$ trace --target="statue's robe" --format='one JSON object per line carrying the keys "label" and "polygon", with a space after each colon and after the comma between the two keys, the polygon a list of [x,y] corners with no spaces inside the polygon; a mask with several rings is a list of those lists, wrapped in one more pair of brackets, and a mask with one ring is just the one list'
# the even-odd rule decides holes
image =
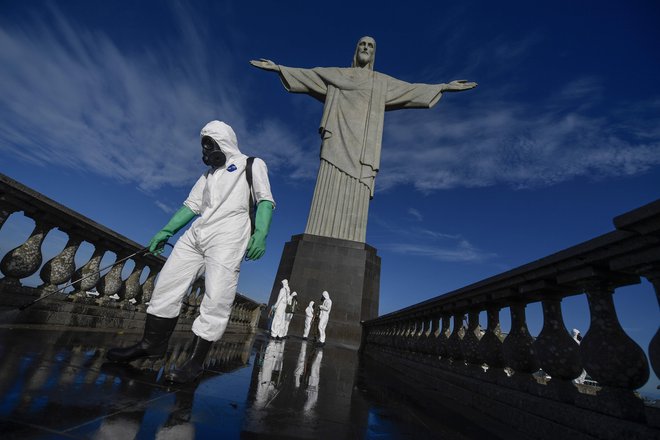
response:
{"label": "statue's robe", "polygon": [[411,84],[365,68],[322,68],[304,69],[279,66],[282,83],[289,92],[308,94],[324,103],[324,111],[319,130],[322,139],[320,168],[307,226],[305,233],[363,242],[366,238],[366,226],[369,199],[373,197],[375,177],[379,169],[384,116],[384,111],[409,108],[429,108],[436,104],[442,95],[443,84]]}

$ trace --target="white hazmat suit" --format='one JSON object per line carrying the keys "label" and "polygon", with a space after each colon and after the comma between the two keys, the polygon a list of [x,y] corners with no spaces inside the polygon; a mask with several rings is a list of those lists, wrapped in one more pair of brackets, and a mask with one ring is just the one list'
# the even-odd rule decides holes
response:
{"label": "white hazmat suit", "polygon": [[327,326],[332,305],[332,302],[327,291],[324,291],[322,295],[323,299],[323,302],[320,306],[320,312],[318,328],[319,332],[319,343],[325,343],[326,335],[325,330]]}
{"label": "white hazmat suit", "polygon": [[282,281],[282,287],[279,292],[278,297],[274,305],[274,310],[275,308],[273,319],[271,325],[271,337],[277,338],[281,338],[285,336],[285,328],[286,324],[285,319],[286,311],[286,307],[289,301],[289,294],[290,290],[288,285],[288,281],[286,279]]}
{"label": "white hazmat suit", "polygon": [[305,310],[305,319],[303,336],[304,338],[308,338],[311,327],[311,325],[314,315],[314,301],[310,301],[309,305],[308,306]]}
{"label": "white hazmat suit", "polygon": [[297,308],[297,292],[292,292],[288,299],[288,302],[285,317],[285,321],[284,336],[288,336],[289,327],[294,314]]}
{"label": "white hazmat suit", "polygon": [[[189,228],[177,242],[159,275],[147,313],[164,318],[173,318],[179,314],[183,298],[194,281],[205,273],[205,293],[200,308],[200,316],[193,322],[192,331],[199,337],[208,341],[215,341],[221,338],[227,326],[236,291],[241,263],[251,235],[250,206],[250,189],[245,175],[247,156],[241,153],[238,147],[236,135],[230,126],[220,121],[212,121],[202,129],[201,136],[210,136],[215,140],[226,157],[225,164],[217,168],[209,168],[196,182],[184,204],[198,216]],[[252,166],[252,195],[255,205],[264,200],[274,203],[270,188],[266,164],[256,157]]]}
{"label": "white hazmat suit", "polygon": [[[572,332],[572,336],[576,343],[580,346],[582,338],[580,331],[577,329],[573,329]],[[585,382],[587,372],[583,369],[581,373],[577,378],[573,379],[573,382],[577,384],[581,384]]]}

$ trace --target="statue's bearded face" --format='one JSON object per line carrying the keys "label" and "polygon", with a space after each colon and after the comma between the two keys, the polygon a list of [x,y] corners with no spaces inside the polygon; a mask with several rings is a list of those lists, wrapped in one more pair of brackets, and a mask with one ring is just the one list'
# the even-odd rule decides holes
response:
{"label": "statue's bearded face", "polygon": [[372,59],[374,53],[375,47],[375,42],[372,38],[368,37],[364,37],[358,42],[357,55],[357,62],[359,67],[363,67],[369,64]]}

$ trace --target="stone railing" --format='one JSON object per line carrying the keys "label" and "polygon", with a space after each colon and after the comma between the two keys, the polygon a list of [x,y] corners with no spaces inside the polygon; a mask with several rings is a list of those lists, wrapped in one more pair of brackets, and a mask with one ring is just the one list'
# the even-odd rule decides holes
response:
{"label": "stone railing", "polygon": [[[531,263],[455,291],[363,323],[362,353],[400,370],[399,378],[411,392],[438,387],[438,394],[433,397],[450,401],[452,397],[499,420],[509,419],[514,426],[524,419],[530,426],[518,426],[523,432],[544,438],[556,434],[558,427],[567,430],[565,434],[592,435],[598,438],[616,438],[617,434],[629,438],[643,438],[650,433],[657,437],[660,423],[633,391],[645,384],[649,377],[649,362],[642,348],[627,335],[619,322],[613,300],[614,291],[621,286],[639,283],[642,276],[650,280],[660,301],[660,200],[613,219],[614,231]],[[579,345],[564,326],[561,302],[565,297],[586,293],[590,315],[590,327]],[[525,312],[526,304],[541,301],[543,313],[543,328],[535,338],[529,333]],[[656,333],[649,347],[652,369],[660,376],[660,333]],[[500,328],[500,310],[509,308],[511,320],[511,331],[505,337]],[[584,369],[598,385],[591,387],[574,384]],[[487,326],[483,330],[479,323],[480,312],[487,315]],[[625,425],[615,429],[608,420],[618,420]],[[480,396],[466,397],[466,389]],[[555,423],[545,426],[538,418]],[[593,414],[606,414],[601,421]]]}
{"label": "stone railing", "polygon": [[[21,212],[35,223],[34,229],[24,243],[6,253],[0,261],[0,270],[4,276],[0,281],[0,308],[15,308],[56,291],[69,282],[82,279],[71,286],[72,292],[56,293],[24,310],[14,319],[12,324],[56,324],[83,327],[99,327],[140,328],[144,312],[152,294],[156,278],[166,259],[146,252],[143,246],[63,206],[0,173],[0,229],[12,213]],[[256,331],[257,322],[264,306],[238,293],[232,309],[228,331]],[[187,328],[199,312],[199,306],[204,294],[204,281],[200,279],[195,282],[185,298],[179,323],[180,329]],[[57,228],[68,236],[68,241],[60,253],[43,264],[42,246],[48,233]],[[75,256],[83,241],[91,244],[94,250],[89,260],[82,267],[75,268]],[[115,261],[126,260],[113,266],[105,274],[98,273],[103,257],[109,253],[115,254]],[[35,288],[22,285],[21,280],[37,273],[43,284]],[[134,266],[129,276],[122,280],[122,271],[128,261],[133,261]],[[140,281],[147,267],[149,272],[144,281]]]}

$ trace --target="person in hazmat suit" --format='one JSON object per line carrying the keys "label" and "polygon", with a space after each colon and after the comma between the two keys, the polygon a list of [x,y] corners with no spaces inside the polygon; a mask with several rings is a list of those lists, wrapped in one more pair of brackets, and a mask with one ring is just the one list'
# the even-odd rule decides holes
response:
{"label": "person in hazmat suit", "polygon": [[282,286],[279,292],[278,297],[274,305],[274,314],[271,325],[271,338],[280,339],[285,336],[285,330],[286,308],[289,302],[290,289],[288,284],[288,280],[285,279],[281,281]]}
{"label": "person in hazmat suit", "polygon": [[284,338],[288,338],[288,333],[290,324],[295,312],[297,311],[298,303],[297,296],[297,292],[292,292],[290,296],[289,295],[289,300],[287,306],[285,310],[285,321]]}
{"label": "person in hazmat suit", "polygon": [[308,306],[305,310],[305,319],[304,326],[303,339],[306,340],[308,339],[312,321],[314,316],[314,301],[310,301]]}
{"label": "person in hazmat suit", "polygon": [[324,346],[325,344],[326,334],[325,329],[326,329],[332,305],[332,302],[327,291],[322,292],[323,303],[319,306],[320,312],[319,321],[318,325],[319,337],[318,346]]}
{"label": "person in hazmat suit", "polygon": [[[577,329],[573,329],[572,332],[572,337],[577,344],[580,345],[583,338],[580,331]],[[585,370],[583,369],[581,373],[577,378],[573,379],[573,382],[577,384],[583,384],[586,378],[587,374]]]}
{"label": "person in hazmat suit", "polygon": [[[254,260],[261,258],[265,251],[265,244],[275,205],[271,192],[266,164],[260,159],[254,158],[251,168],[252,183],[248,183],[248,157],[240,152],[236,136],[232,128],[224,122],[214,120],[205,125],[201,131],[202,157],[204,163],[209,167],[196,182],[182,206],[164,227],[149,242],[149,251],[157,255],[162,251],[163,243],[197,217],[190,227],[176,243],[160,273],[148,307],[143,337],[138,343],[127,347],[110,349],[106,356],[110,361],[127,362],[143,358],[162,357],[166,352],[169,339],[176,325],[183,298],[195,280],[205,274],[205,293],[197,317],[192,325],[193,339],[189,357],[181,367],[168,373],[165,379],[180,383],[190,382],[201,375],[206,357],[213,342],[221,338],[227,326],[236,292],[242,258]],[[250,195],[256,206],[253,232],[250,214]]]}

